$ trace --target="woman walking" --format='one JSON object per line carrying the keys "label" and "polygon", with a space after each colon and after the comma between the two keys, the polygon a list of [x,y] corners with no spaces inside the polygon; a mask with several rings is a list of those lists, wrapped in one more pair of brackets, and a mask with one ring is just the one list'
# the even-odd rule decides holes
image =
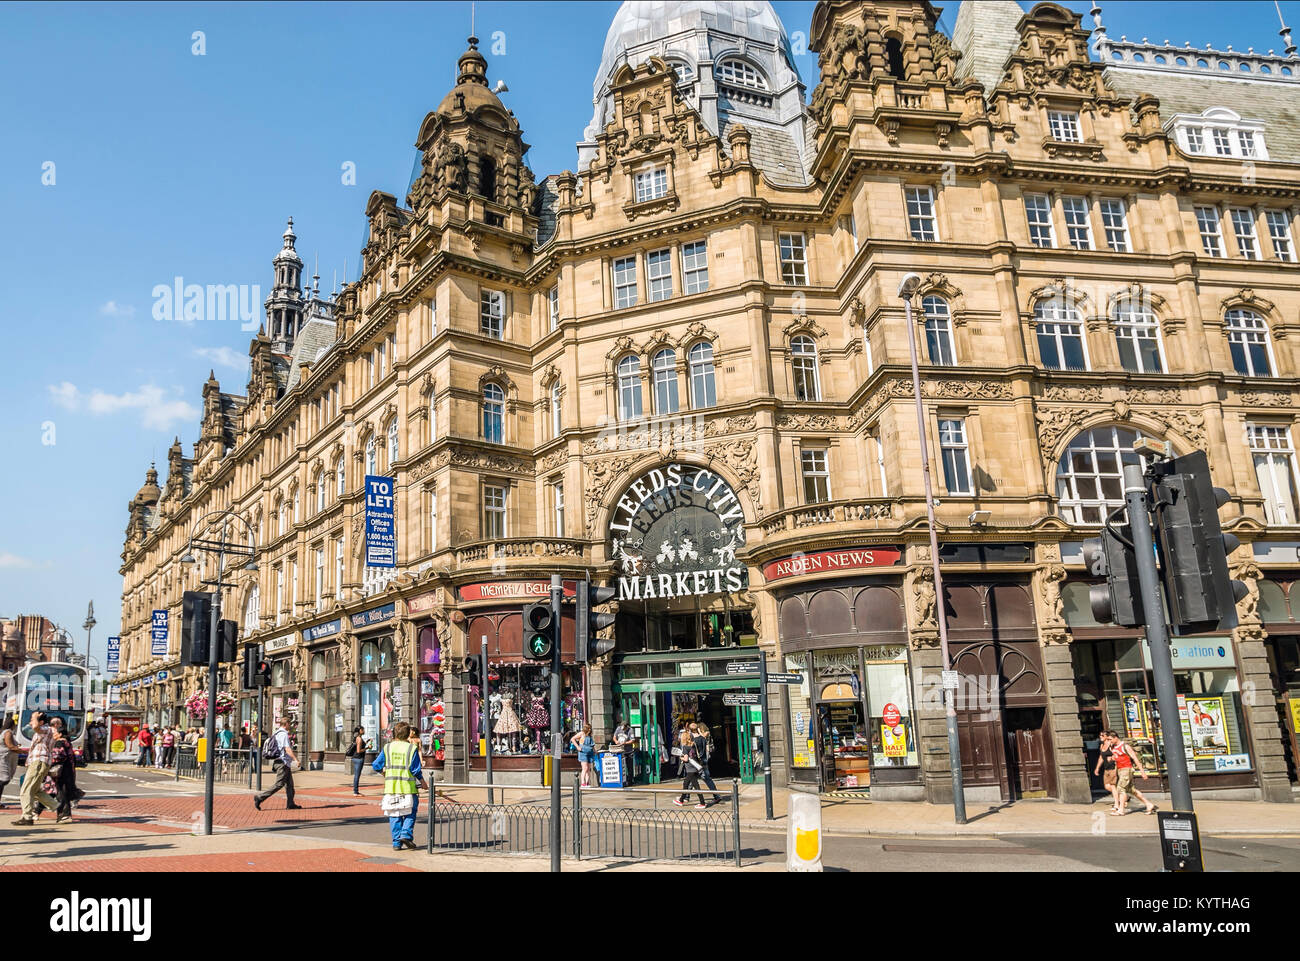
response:
{"label": "woman walking", "polygon": [[586,722],[581,730],[572,737],[570,743],[578,752],[578,758],[581,764],[581,787],[596,786],[591,782],[596,781],[595,769],[596,757],[595,745],[591,725]]}
{"label": "woman walking", "polygon": [[364,762],[364,758],[366,751],[366,743],[363,726],[356,726],[353,732],[351,741],[345,755],[351,760],[353,779],[352,788],[353,796],[360,797],[359,784]]}
{"label": "woman walking", "polygon": [[688,727],[692,734],[692,738],[697,754],[697,759],[702,766],[699,772],[699,778],[713,793],[713,804],[721,803],[723,799],[719,793],[710,772],[709,763],[713,753],[713,741],[709,728],[703,721],[691,723]]}
{"label": "woman walking", "polygon": [[1113,749],[1113,742],[1108,731],[1103,731],[1100,735],[1100,749],[1098,761],[1094,768],[1094,775],[1101,774],[1104,786],[1112,798],[1112,813],[1118,813],[1117,775]]}
{"label": "woman walking", "polygon": [[63,824],[72,822],[72,807],[79,794],[75,779],[75,752],[71,742],[67,737],[62,718],[55,717],[51,723],[55,732],[50,754],[51,762],[49,773],[54,783],[57,801],[56,816],[56,823]]}
{"label": "woman walking", "polygon": [[1,803],[4,790],[15,775],[19,757],[20,745],[14,740],[14,732],[16,728],[16,723],[12,714],[6,714],[0,732],[0,801]]}
{"label": "woman walking", "polygon": [[703,793],[699,791],[699,776],[704,766],[699,759],[697,750],[689,729],[683,727],[679,739],[679,769],[683,776],[683,793],[672,801],[675,806],[684,806],[687,802],[691,791],[696,790],[700,802],[695,806],[697,810],[705,809],[707,805]]}
{"label": "woman walking", "polygon": [[1152,814],[1157,810],[1157,806],[1142,795],[1135,786],[1134,766],[1139,776],[1146,777],[1146,772],[1139,757],[1129,744],[1121,739],[1114,731],[1108,732],[1112,741],[1112,754],[1115,761],[1117,777],[1116,806],[1112,813],[1121,817],[1127,813],[1127,803],[1128,795],[1132,795],[1146,806],[1145,813]]}

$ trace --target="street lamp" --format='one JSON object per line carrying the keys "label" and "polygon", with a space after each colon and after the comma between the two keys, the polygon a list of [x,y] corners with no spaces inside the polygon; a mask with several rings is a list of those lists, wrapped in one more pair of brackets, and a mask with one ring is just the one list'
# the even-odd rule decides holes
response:
{"label": "street lamp", "polygon": [[87,632],[86,666],[89,670],[91,640],[91,633],[97,622],[94,617],[93,608],[93,599],[88,604],[88,609],[86,619],[82,626]]}
{"label": "street lamp", "polygon": [[[200,583],[214,587],[209,630],[208,705],[205,727],[207,753],[205,780],[203,834],[212,835],[215,771],[215,754],[218,665],[219,646],[218,627],[221,617],[221,589],[237,585],[222,581],[227,555],[248,559],[242,569],[246,571],[257,571],[254,533],[246,520],[232,511],[211,511],[196,521],[181,563],[196,564],[195,550],[216,553],[217,559],[215,579],[201,579]],[[232,521],[242,525],[247,535],[247,543],[228,537]]]}
{"label": "street lamp", "polygon": [[949,686],[951,664],[944,608],[944,593],[937,538],[935,509],[919,370],[916,336],[913,323],[911,302],[921,284],[921,277],[915,273],[907,273],[898,287],[898,295],[904,304],[911,363],[912,378],[927,511],[931,558],[936,602],[936,617],[940,636],[942,671],[944,676],[943,691],[947,728],[955,821],[958,825],[967,823],[965,808],[960,746],[955,703],[955,686]]}

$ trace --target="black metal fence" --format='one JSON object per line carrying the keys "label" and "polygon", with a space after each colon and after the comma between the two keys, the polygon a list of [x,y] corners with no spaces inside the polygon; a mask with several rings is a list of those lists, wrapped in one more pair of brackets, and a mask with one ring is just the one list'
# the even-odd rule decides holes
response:
{"label": "black metal fence", "polygon": [[[244,785],[251,788],[257,765],[257,752],[252,750],[225,749],[217,748],[215,754],[215,783]],[[197,748],[192,745],[178,745],[176,750],[175,767],[175,779],[202,780],[206,778],[206,762],[200,762],[197,757]]]}
{"label": "black metal fence", "polygon": [[[741,866],[741,854],[738,785],[733,782],[729,797],[704,809],[660,807],[663,796],[681,794],[680,789],[658,788],[612,789],[580,787],[575,776],[574,786],[563,794],[561,809],[561,853],[578,858],[713,861]],[[547,788],[473,785],[441,783],[433,785],[438,795],[428,807],[429,851],[535,856],[550,855],[550,797]]]}

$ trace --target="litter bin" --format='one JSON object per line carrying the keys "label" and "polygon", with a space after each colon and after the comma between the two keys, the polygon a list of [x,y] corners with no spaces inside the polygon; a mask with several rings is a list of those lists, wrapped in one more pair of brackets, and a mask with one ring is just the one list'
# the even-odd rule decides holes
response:
{"label": "litter bin", "polygon": [[625,788],[630,784],[629,755],[621,752],[605,751],[598,754],[597,763],[598,784],[601,788]]}

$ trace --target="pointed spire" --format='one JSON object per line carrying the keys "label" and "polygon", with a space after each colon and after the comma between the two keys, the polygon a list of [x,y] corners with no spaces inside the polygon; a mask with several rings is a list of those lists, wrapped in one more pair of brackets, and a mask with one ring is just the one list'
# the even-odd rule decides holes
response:
{"label": "pointed spire", "polygon": [[1296,53],[1297,47],[1292,38],[1292,32],[1290,27],[1286,23],[1280,8],[1279,0],[1274,0],[1281,27],[1279,34],[1286,45],[1285,50],[1286,56],[1293,57]]}

